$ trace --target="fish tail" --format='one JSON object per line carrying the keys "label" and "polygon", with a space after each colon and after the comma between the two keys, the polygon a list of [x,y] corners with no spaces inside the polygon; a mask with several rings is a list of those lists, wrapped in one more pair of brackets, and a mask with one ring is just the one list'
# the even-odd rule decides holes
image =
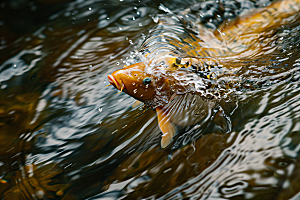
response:
{"label": "fish tail", "polygon": [[[224,42],[232,41],[236,42],[251,43],[251,38],[253,38],[253,34],[258,34],[268,30],[277,28],[288,23],[289,23],[299,17],[300,7],[300,0],[280,0],[282,1],[277,1],[273,3],[269,6],[262,9],[257,13],[247,17],[237,20],[232,24],[223,28],[216,30],[215,34],[218,38]],[[250,39],[247,37],[251,37]]]}

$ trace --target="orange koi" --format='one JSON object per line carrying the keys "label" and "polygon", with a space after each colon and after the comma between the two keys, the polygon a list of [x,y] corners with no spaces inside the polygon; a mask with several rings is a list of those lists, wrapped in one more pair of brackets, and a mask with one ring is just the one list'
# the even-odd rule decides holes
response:
{"label": "orange koi", "polygon": [[[183,69],[190,68],[210,73],[205,75],[207,79],[216,78],[223,73],[224,68],[211,73],[210,69],[204,69],[213,66],[222,66],[221,60],[206,58],[212,55],[216,57],[238,55],[249,47],[255,47],[260,36],[267,36],[267,32],[288,23],[290,21],[297,22],[300,16],[300,0],[281,0],[273,3],[268,7],[261,9],[257,13],[242,17],[231,23],[223,26],[215,32],[210,32],[208,38],[214,38],[212,42],[202,40],[184,29],[180,29],[184,36],[177,34],[172,40],[172,28],[161,34],[152,32],[144,42],[139,50],[146,57],[145,61],[127,66],[108,75],[108,79],[110,83],[119,90],[124,92],[138,100],[142,101],[156,109],[159,127],[163,134],[160,147],[164,148],[170,144],[173,138],[177,133],[177,125],[184,126],[192,125],[206,119],[217,104],[216,100],[211,100],[212,95],[208,93],[210,85],[197,75]],[[239,46],[248,47],[243,49]],[[179,55],[183,55],[181,59]]]}
{"label": "orange koi", "polygon": [[[166,68],[163,66],[159,66],[147,69],[147,66],[142,62],[140,62],[114,72],[110,75],[108,77],[109,82],[118,89],[156,109],[159,127],[163,133],[161,143],[161,147],[164,148],[170,144],[173,138],[177,133],[177,125],[184,126],[192,125],[204,119],[209,114],[216,104],[216,102],[209,99],[204,98],[199,95],[190,94],[191,91],[205,93],[206,87],[207,85],[195,74],[191,75],[189,71],[181,69],[176,67]],[[203,66],[203,60],[193,58],[189,59],[181,59],[190,66],[199,67]],[[188,77],[188,82],[186,79],[182,80],[182,77]],[[210,61],[204,58],[204,61],[208,62]],[[183,64],[176,63],[180,65],[185,65]]]}

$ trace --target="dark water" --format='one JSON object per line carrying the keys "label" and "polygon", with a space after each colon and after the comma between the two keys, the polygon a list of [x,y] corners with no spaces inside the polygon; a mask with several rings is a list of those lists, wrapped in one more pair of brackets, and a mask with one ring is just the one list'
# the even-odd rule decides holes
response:
{"label": "dark water", "polygon": [[[108,84],[107,75],[123,67],[124,63],[132,63],[138,61],[134,50],[139,48],[143,40],[155,25],[155,15],[165,13],[159,9],[161,2],[151,1],[80,1],[41,1],[11,0],[1,2],[0,35],[0,96],[0,198],[5,199],[224,199],[289,199],[296,200],[300,199],[300,35],[300,25],[281,27],[275,41],[280,48],[263,59],[232,63],[242,81],[242,87],[225,103],[231,112],[227,119],[228,127],[224,128],[217,123],[218,117],[210,123],[199,126],[189,127],[178,136],[173,144],[163,150],[160,146],[161,133],[158,126],[155,112],[141,107],[131,108],[135,100],[124,93],[118,93],[114,87],[104,87]],[[225,8],[215,1],[201,2],[187,2],[173,0],[163,2],[165,8],[175,11],[191,8],[197,14],[201,13],[200,21],[213,30],[226,19],[231,19],[252,9],[269,5],[270,1],[227,1]],[[216,18],[216,13],[222,16]]]}

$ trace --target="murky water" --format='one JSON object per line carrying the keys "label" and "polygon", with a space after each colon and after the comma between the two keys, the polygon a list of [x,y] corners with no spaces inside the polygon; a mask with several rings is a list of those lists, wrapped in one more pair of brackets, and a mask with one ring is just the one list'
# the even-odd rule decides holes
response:
{"label": "murky water", "polygon": [[[255,7],[263,7],[269,5],[271,1],[226,1],[221,4],[214,1],[199,2],[167,1],[162,4],[156,1],[80,1],[22,1],[10,0],[1,3],[0,34],[0,85],[0,198],[5,199],[193,199],[293,199],[300,199],[300,80],[300,25],[296,22],[279,28],[278,32],[270,42],[276,44],[275,50],[257,59],[239,60],[229,63],[227,67],[233,67],[240,84],[236,87],[231,87],[234,91],[221,105],[227,114],[225,118],[216,109],[214,118],[200,125],[185,127],[172,144],[163,150],[160,146],[161,133],[157,123],[156,113],[141,106],[133,108],[135,99],[124,93],[119,93],[113,86],[107,87],[107,75],[129,63],[137,62],[139,58],[134,51],[139,48],[151,29],[155,27],[158,13],[162,16],[166,15],[162,8],[177,12],[190,8],[199,21],[209,28],[215,29],[226,19],[234,20],[237,15],[245,14]],[[229,75],[222,77],[225,82],[233,77]]]}

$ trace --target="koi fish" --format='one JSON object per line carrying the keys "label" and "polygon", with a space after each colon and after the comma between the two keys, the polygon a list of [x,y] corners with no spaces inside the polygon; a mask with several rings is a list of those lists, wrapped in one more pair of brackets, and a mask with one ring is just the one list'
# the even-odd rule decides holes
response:
{"label": "koi fish", "polygon": [[[261,9],[257,13],[244,17],[239,18],[235,21],[227,25],[222,26],[217,32],[204,31],[206,36],[202,33],[198,34],[193,32],[185,26],[181,26],[168,19],[160,23],[144,42],[139,50],[145,57],[144,61],[127,66],[108,75],[108,79],[111,84],[118,89],[154,108],[157,113],[158,123],[162,134],[161,147],[164,148],[170,144],[173,138],[178,132],[177,126],[188,126],[204,120],[209,117],[213,109],[218,103],[215,95],[211,93],[210,89],[219,75],[226,71],[226,63],[222,63],[220,56],[227,56],[237,55],[248,50],[253,53],[253,48],[257,47],[257,42],[260,37],[268,36],[269,32],[291,21],[296,22],[299,18],[300,4],[300,0],[284,0],[274,2],[268,7]],[[202,77],[192,71],[204,74]]]}
{"label": "koi fish", "polygon": [[[119,90],[124,92],[151,107],[156,109],[159,128],[163,132],[161,143],[161,147],[164,148],[170,144],[173,138],[178,132],[177,126],[185,127],[196,123],[203,120],[210,115],[212,109],[216,106],[217,102],[212,99],[214,95],[209,93],[209,89],[211,86],[211,80],[207,79],[205,81],[195,73],[192,73],[184,68],[180,68],[174,67],[166,68],[163,66],[158,66],[154,68],[148,68],[144,63],[140,62],[123,68],[114,72],[110,75],[108,77],[109,82]],[[189,63],[190,68],[199,68],[203,67],[208,63],[215,64],[213,60],[209,59],[202,59],[190,58],[181,60],[182,63]],[[179,59],[176,60],[177,65],[184,65],[179,63]]]}

